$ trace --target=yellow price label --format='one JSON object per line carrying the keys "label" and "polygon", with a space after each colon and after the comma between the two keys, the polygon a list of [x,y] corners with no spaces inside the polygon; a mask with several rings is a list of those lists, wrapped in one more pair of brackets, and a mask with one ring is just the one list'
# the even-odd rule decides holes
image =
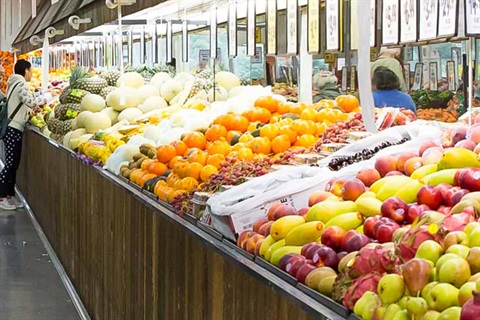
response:
{"label": "yellow price label", "polygon": [[81,91],[77,89],[73,89],[70,94],[72,96],[77,97],[81,97],[82,95],[82,91]]}

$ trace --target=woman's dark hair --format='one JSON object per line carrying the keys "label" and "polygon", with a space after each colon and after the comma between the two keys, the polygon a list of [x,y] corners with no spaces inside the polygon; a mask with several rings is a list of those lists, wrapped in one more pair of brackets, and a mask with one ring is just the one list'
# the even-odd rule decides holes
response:
{"label": "woman's dark hair", "polygon": [[400,82],[398,78],[394,72],[389,69],[385,67],[379,67],[375,69],[372,81],[377,90],[398,90],[400,87]]}
{"label": "woman's dark hair", "polygon": [[25,77],[26,71],[26,70],[31,68],[31,64],[30,62],[23,59],[21,59],[17,61],[14,67],[14,73],[22,76]]}

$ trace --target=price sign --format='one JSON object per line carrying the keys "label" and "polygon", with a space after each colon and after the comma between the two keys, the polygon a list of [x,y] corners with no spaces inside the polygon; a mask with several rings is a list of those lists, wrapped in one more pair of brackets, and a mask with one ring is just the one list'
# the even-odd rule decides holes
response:
{"label": "price sign", "polygon": [[413,1],[407,0],[401,0],[400,5],[400,43],[407,43],[416,42],[417,38],[417,3]]}
{"label": "price sign", "polygon": [[210,50],[211,58],[216,58],[217,54],[217,8],[215,7],[216,8],[212,8],[211,12],[210,21]]}
{"label": "price sign", "polygon": [[287,19],[287,53],[294,54],[298,54],[298,0],[289,0],[287,3],[286,13]]}
{"label": "price sign", "polygon": [[255,56],[256,38],[256,5],[255,0],[247,0],[247,55],[251,57]]}
{"label": "price sign", "polygon": [[370,6],[371,10],[370,25],[370,45],[371,47],[375,47],[376,41],[377,18],[376,15],[376,0],[370,0],[371,2]]}
{"label": "price sign", "polygon": [[237,54],[237,5],[235,0],[232,0],[229,5],[228,26],[228,55],[231,57],[235,57]]}
{"label": "price sign", "polygon": [[415,66],[414,80],[414,84],[413,85],[412,90],[420,90],[422,82],[423,68],[423,63],[417,63]]}
{"label": "price sign", "polygon": [[439,19],[441,22],[438,26],[438,37],[449,37],[456,36],[458,31],[457,26],[459,0],[444,0],[440,1],[439,14]]}
{"label": "price sign", "polygon": [[430,90],[433,91],[437,91],[438,89],[438,75],[437,62],[431,62],[429,65],[429,80]]}
{"label": "price sign", "polygon": [[308,0],[307,7],[307,13],[308,27],[307,31],[308,45],[308,52],[313,54],[320,53],[320,0]]}
{"label": "price sign", "polygon": [[398,44],[399,40],[399,0],[383,0],[382,17],[382,41],[384,45]]}
{"label": "price sign", "polygon": [[277,19],[277,0],[267,0],[266,16],[267,24],[267,55],[277,55],[277,31],[276,27]]}
{"label": "price sign", "polygon": [[480,4],[478,0],[468,0],[470,1],[465,1],[465,14],[466,34],[469,36],[475,36],[480,34]]}
{"label": "price sign", "polygon": [[348,72],[348,69],[345,65],[342,69],[342,75],[341,90],[344,92],[348,91],[347,90]]}
{"label": "price sign", "polygon": [[438,14],[438,0],[420,0],[419,15],[419,40],[429,40],[437,38]]}
{"label": "price sign", "polygon": [[448,90],[451,91],[456,91],[456,79],[455,62],[453,61],[447,61],[447,76]]}
{"label": "price sign", "polygon": [[251,57],[251,63],[258,64],[262,63],[263,59],[262,60],[263,52],[263,51],[261,47],[257,47],[256,49],[256,53],[254,57]]}
{"label": "price sign", "polygon": [[336,51],[340,50],[340,5],[339,0],[326,0],[325,10],[326,12],[326,49],[329,51]]}

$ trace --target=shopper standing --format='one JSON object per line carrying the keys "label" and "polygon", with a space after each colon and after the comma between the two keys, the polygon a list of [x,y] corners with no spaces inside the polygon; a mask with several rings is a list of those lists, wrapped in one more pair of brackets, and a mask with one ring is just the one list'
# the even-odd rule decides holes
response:
{"label": "shopper standing", "polygon": [[373,93],[374,102],[376,108],[390,107],[399,108],[410,110],[416,114],[417,112],[415,104],[410,95],[399,90],[399,79],[391,70],[385,67],[379,67],[374,71],[373,82],[373,86],[375,90]]}
{"label": "shopper standing", "polygon": [[23,132],[28,120],[29,109],[39,105],[45,104],[47,101],[45,97],[37,97],[29,91],[29,87],[28,83],[32,78],[31,63],[25,60],[18,60],[14,67],[14,74],[10,76],[7,82],[8,116],[9,123],[4,136],[2,139],[4,143],[5,153],[5,161],[3,170],[0,173],[0,210],[14,210],[22,207],[21,202],[16,199],[15,195],[16,173],[20,163]]}
{"label": "shopper standing", "polygon": [[371,77],[373,77],[375,70],[379,67],[384,67],[390,69],[398,77],[401,91],[406,92],[405,80],[402,66],[399,61],[401,53],[401,49],[397,48],[396,49],[382,48],[379,56],[377,60],[371,64]]}

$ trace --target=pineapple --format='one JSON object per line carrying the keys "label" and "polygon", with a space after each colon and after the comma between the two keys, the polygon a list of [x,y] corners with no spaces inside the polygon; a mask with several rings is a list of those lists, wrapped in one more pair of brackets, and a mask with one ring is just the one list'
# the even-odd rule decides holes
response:
{"label": "pineapple", "polygon": [[109,86],[105,88],[100,92],[100,96],[104,98],[105,100],[107,96],[110,92],[111,92],[115,90],[117,88],[114,86]]}
{"label": "pineapple", "polygon": [[63,121],[55,118],[54,118],[47,120],[47,124],[48,128],[53,134],[62,135],[62,136],[72,130],[72,119]]}
{"label": "pineapple", "polygon": [[54,110],[55,112],[55,118],[56,118],[60,120],[66,120],[76,118],[76,117],[80,111],[80,105],[78,104],[61,104],[57,106],[56,106]]}
{"label": "pineapple", "polygon": [[65,88],[59,98],[60,103],[64,104],[75,103],[80,103],[85,95],[89,93],[84,90],[80,90],[78,87],[78,82],[82,79],[86,78],[89,75],[86,69],[82,67],[76,67],[72,70],[69,81],[69,86]]}
{"label": "pineapple", "polygon": [[112,70],[101,74],[100,76],[107,81],[108,85],[108,86],[112,86],[115,87],[118,79],[119,79],[120,75],[120,73],[121,72]]}
{"label": "pineapple", "polygon": [[55,133],[51,133],[50,136],[51,139],[57,142],[62,143],[63,141],[64,135],[57,134]]}
{"label": "pineapple", "polygon": [[104,88],[108,87],[108,84],[106,80],[98,76],[93,76],[95,77],[90,77],[79,79],[77,83],[77,88],[83,90],[87,91],[94,94],[100,94],[100,93]]}

